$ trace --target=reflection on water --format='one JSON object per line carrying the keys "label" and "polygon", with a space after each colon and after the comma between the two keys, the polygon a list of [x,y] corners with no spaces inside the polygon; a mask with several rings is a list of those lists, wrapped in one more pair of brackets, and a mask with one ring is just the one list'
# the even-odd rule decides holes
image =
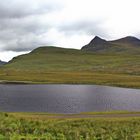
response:
{"label": "reflection on water", "polygon": [[1,111],[20,112],[43,112],[64,113],[77,113],[81,112],[98,111],[121,110],[138,111],[140,111],[140,90],[136,89],[119,88],[103,86],[89,85],[0,85],[0,109]]}

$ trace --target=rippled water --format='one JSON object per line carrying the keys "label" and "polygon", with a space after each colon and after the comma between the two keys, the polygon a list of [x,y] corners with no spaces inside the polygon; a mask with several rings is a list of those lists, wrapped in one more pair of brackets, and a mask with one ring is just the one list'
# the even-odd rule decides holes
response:
{"label": "rippled water", "polygon": [[119,88],[113,87],[102,86],[90,85],[0,85],[0,111],[7,111],[14,112],[12,111],[21,112],[43,112],[64,113],[77,113],[81,112],[98,111],[122,110],[136,111],[140,111],[140,90],[136,89]]}

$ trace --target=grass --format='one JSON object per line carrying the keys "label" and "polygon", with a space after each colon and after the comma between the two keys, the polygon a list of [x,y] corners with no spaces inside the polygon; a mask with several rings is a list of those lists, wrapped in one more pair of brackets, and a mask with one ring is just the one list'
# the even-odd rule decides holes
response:
{"label": "grass", "polygon": [[1,82],[13,82],[18,83],[19,81],[25,83],[52,83],[59,84],[57,83],[76,84],[96,84],[105,85],[118,86],[125,87],[140,88],[140,55],[135,53],[136,54],[123,53],[117,54],[119,53],[93,53],[72,49],[67,49],[52,47],[41,47],[31,52],[31,53],[14,58],[10,63],[0,68],[0,78]]}
{"label": "grass", "polygon": [[[10,138],[11,140],[26,139],[39,139],[39,138],[43,140],[140,140],[140,119],[139,117],[135,118],[136,117],[118,118],[100,118],[80,119],[76,118],[70,119],[47,119],[47,117],[42,119],[42,115],[44,116],[44,114],[40,114],[39,113],[35,115],[34,113],[0,113],[0,138],[6,139]],[[48,115],[47,113],[46,116]]]}

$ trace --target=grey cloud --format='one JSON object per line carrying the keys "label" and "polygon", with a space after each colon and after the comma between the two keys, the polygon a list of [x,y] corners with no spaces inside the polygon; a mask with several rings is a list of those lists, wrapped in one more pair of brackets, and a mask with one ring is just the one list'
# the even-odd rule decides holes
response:
{"label": "grey cloud", "polygon": [[46,38],[42,38],[42,34],[46,34],[52,29],[54,29],[60,33],[64,33],[67,37],[77,34],[80,36],[81,33],[85,34],[89,36],[94,35],[98,35],[102,37],[106,37],[107,35],[104,29],[100,23],[103,21],[88,19],[76,20],[72,22],[71,19],[68,21],[64,21],[63,23],[58,21],[55,24],[55,19],[51,20],[48,19],[48,15],[54,14],[56,12],[59,16],[58,12],[62,10],[63,8],[63,4],[61,4],[61,0],[11,0],[3,0],[0,4],[0,50],[21,51],[28,51],[33,49],[36,47],[43,45],[52,44],[56,44],[52,41],[54,40],[49,40]]}
{"label": "grey cloud", "polygon": [[1,41],[0,44],[5,44],[2,49],[6,51],[10,51],[8,50],[13,51],[19,52],[22,51],[29,51],[41,45],[45,45],[46,43],[47,42],[43,42],[39,37],[35,35],[30,33],[30,34],[22,36],[17,37],[13,39],[9,39],[6,44],[5,41]]}
{"label": "grey cloud", "polygon": [[19,18],[28,16],[32,15],[36,15],[52,11],[57,10],[58,10],[58,7],[62,7],[59,5],[57,5],[57,9],[53,1],[51,2],[43,0],[42,1],[38,0],[11,0],[13,1],[9,0],[3,0],[2,2],[1,0],[0,7],[0,18]]}
{"label": "grey cloud", "polygon": [[28,51],[34,49],[34,48],[40,46],[40,45],[44,45],[48,42],[46,40],[46,42],[38,37],[40,36],[35,34],[36,33],[31,33],[31,32],[26,33],[26,31],[22,30],[24,31],[20,31],[16,30],[16,34],[15,31],[9,31],[1,33],[0,34],[0,38],[1,38],[0,40],[1,44],[5,44],[1,46],[0,44],[1,51],[2,50],[13,51]]}
{"label": "grey cloud", "polygon": [[0,50],[23,51],[25,51],[33,49],[33,48],[44,44],[45,41],[39,38],[39,37],[42,33],[46,32],[51,28],[50,23],[42,23],[40,20],[44,13],[45,15],[49,14],[61,9],[62,9],[61,3],[57,5],[53,4],[58,2],[55,0],[49,1],[45,0],[39,1],[41,0],[11,0],[5,0],[0,3]]}
{"label": "grey cloud", "polygon": [[69,35],[69,34],[80,33],[84,33],[88,35],[95,35],[103,37],[109,37],[108,34],[106,34],[105,30],[101,24],[102,22],[99,20],[94,21],[94,20],[91,19],[91,20],[84,19],[84,20],[77,21],[70,23],[63,24],[63,26],[59,26],[58,29]]}

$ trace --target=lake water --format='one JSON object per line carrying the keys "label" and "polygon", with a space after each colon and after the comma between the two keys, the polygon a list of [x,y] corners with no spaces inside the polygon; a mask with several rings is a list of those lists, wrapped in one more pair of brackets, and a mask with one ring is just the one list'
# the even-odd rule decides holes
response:
{"label": "lake water", "polygon": [[61,113],[78,113],[80,112],[99,111],[124,110],[133,111],[140,111],[140,90],[138,89],[119,88],[113,87],[102,86],[90,85],[11,85],[9,84],[5,85],[1,84],[0,87],[0,111],[17,112],[40,112]]}

